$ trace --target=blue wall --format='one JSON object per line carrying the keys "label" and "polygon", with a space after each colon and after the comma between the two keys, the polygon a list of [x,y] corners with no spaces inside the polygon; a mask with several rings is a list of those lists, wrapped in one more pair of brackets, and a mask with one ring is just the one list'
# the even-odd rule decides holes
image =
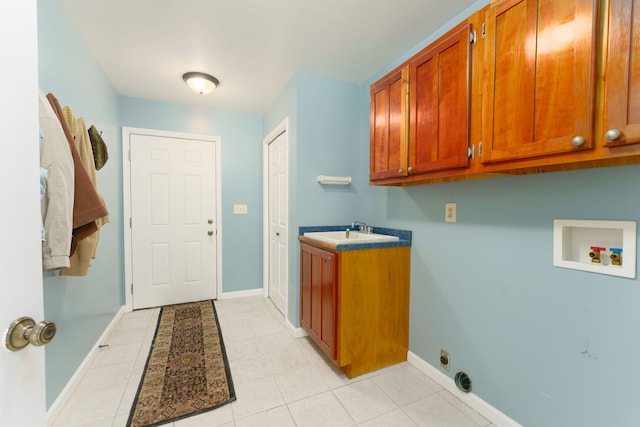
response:
{"label": "blue wall", "polygon": [[[635,366],[640,357],[640,343],[635,338],[633,326],[640,324],[640,312],[635,306],[640,297],[638,279],[625,279],[552,267],[552,227],[554,218],[636,220],[640,217],[640,165],[398,188],[368,187],[369,131],[369,84],[485,3],[481,0],[359,87],[304,73],[295,74],[264,117],[127,98],[118,98],[91,56],[71,31],[56,2],[39,1],[40,81],[44,90],[54,92],[63,104],[69,104],[90,122],[101,123],[113,141],[108,141],[111,160],[97,176],[111,212],[111,223],[103,229],[98,257],[87,279],[44,277],[46,316],[60,325],[59,337],[47,347],[47,396],[50,405],[123,301],[122,232],[122,177],[119,125],[218,135],[222,137],[223,189],[223,284],[225,292],[262,287],[262,138],[287,116],[290,120],[291,163],[290,168],[290,275],[289,320],[298,325],[298,248],[295,236],[298,226],[352,222],[356,217],[371,224],[413,230],[410,350],[436,367],[441,347],[451,353],[451,374],[463,369],[472,377],[474,393],[525,426],[637,425],[638,370]],[[353,175],[354,181],[350,187],[325,188],[314,182],[317,174]],[[444,223],[444,203],[458,203],[458,222]],[[232,216],[233,203],[248,203],[249,216]],[[118,255],[107,260],[101,253]]]}
{"label": "blue wall", "polygon": [[[639,378],[640,341],[635,338],[636,327],[640,322],[638,279],[628,279],[552,267],[553,218],[624,220],[640,220],[640,165],[395,188],[373,187],[358,189],[358,214],[368,223],[413,230],[411,285],[410,351],[438,368],[440,348],[450,352],[451,377],[460,369],[470,374],[475,394],[525,426],[623,426],[638,425],[640,391],[635,386]],[[368,84],[362,86],[359,98],[360,124],[359,158],[367,158],[369,151]],[[479,2],[376,75],[368,83],[373,82],[485,3]],[[445,202],[457,202],[457,223],[444,223]],[[363,181],[368,176],[368,162],[363,162],[358,173]]]}
{"label": "blue wall", "polygon": [[110,159],[97,174],[98,187],[108,206],[111,222],[101,228],[97,255],[86,277],[61,277],[54,273],[44,273],[44,301],[46,318],[55,322],[58,327],[56,339],[46,346],[46,370],[47,406],[51,405],[124,302],[123,285],[124,269],[122,255],[123,240],[122,233],[122,199],[121,134],[118,124],[117,96],[106,77],[85,46],[80,40],[56,1],[42,1],[38,2],[39,84],[44,93],[52,92],[63,106],[70,105],[78,117],[84,117],[88,127],[93,123],[102,133],[108,148]]}
{"label": "blue wall", "polygon": [[[223,292],[250,290],[262,287],[262,116],[219,110],[193,107],[163,102],[121,97],[119,105],[122,126],[163,130],[217,136],[221,136],[222,198],[222,280]],[[233,215],[233,204],[248,204],[248,215]]]}
{"label": "blue wall", "polygon": [[[358,102],[359,86],[302,72],[298,72],[293,76],[265,115],[265,136],[285,118],[289,118],[289,271],[288,320],[295,326],[299,326],[299,246],[297,238],[299,226],[344,224],[356,220],[357,188],[368,184],[368,178],[361,180],[353,175],[362,159],[357,157],[358,139]],[[351,175],[355,181],[350,186],[328,186],[317,184],[316,177],[321,174],[342,176]]]}

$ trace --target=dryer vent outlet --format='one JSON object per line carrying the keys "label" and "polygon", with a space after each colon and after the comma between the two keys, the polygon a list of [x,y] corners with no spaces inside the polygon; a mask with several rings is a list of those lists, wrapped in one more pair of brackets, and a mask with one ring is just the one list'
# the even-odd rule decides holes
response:
{"label": "dryer vent outlet", "polygon": [[449,353],[441,348],[440,355],[440,363],[441,367],[447,371],[449,371]]}

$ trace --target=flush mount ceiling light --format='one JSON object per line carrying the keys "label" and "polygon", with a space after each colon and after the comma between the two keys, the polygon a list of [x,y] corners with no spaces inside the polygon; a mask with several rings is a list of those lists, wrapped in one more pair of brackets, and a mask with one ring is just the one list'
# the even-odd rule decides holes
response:
{"label": "flush mount ceiling light", "polygon": [[183,79],[190,88],[195,92],[203,95],[211,92],[216,89],[219,84],[219,80],[212,76],[205,73],[199,72],[188,72],[183,75]]}

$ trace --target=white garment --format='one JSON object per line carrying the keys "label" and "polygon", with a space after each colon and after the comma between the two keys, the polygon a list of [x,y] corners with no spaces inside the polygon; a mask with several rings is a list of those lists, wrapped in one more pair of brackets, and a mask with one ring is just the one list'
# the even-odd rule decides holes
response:
{"label": "white garment", "polygon": [[[46,193],[46,184],[48,176],[48,171],[40,166],[40,191],[41,201],[42,199]],[[45,223],[41,222],[41,242],[45,242],[46,240],[46,233],[44,228],[44,224]],[[41,134],[42,136],[42,131]]]}
{"label": "white garment", "polygon": [[40,166],[48,171],[48,177],[45,195],[41,201],[41,211],[47,240],[42,244],[42,252],[43,270],[47,271],[70,266],[69,258],[71,242],[73,219],[74,187],[74,165],[69,146],[60,123],[54,111],[44,93],[40,89],[39,94],[39,116],[40,128],[43,136],[40,140]]}

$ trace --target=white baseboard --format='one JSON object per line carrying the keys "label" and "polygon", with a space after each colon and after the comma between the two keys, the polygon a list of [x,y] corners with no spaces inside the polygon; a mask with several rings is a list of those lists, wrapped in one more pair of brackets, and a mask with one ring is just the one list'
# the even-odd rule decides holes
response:
{"label": "white baseboard", "polygon": [[427,362],[415,354],[409,351],[407,357],[408,362],[427,375],[466,404],[499,427],[523,427],[518,423],[473,393],[466,393],[459,390],[455,384],[455,381]]}
{"label": "white baseboard", "polygon": [[302,328],[303,327],[296,327],[288,320],[290,319],[285,319],[286,325],[287,326],[292,337],[296,339],[304,337],[308,335]]}
{"label": "white baseboard", "polygon": [[46,426],[52,426],[59,416],[63,409],[70,399],[84,375],[97,355],[99,346],[113,330],[122,316],[126,312],[125,306],[122,306],[97,341],[85,358],[51,406],[47,411],[46,416]]}
{"label": "white baseboard", "polygon": [[223,293],[217,298],[221,300],[228,299],[239,298],[255,296],[263,296],[263,289],[261,288],[254,289],[241,291],[225,292]]}

